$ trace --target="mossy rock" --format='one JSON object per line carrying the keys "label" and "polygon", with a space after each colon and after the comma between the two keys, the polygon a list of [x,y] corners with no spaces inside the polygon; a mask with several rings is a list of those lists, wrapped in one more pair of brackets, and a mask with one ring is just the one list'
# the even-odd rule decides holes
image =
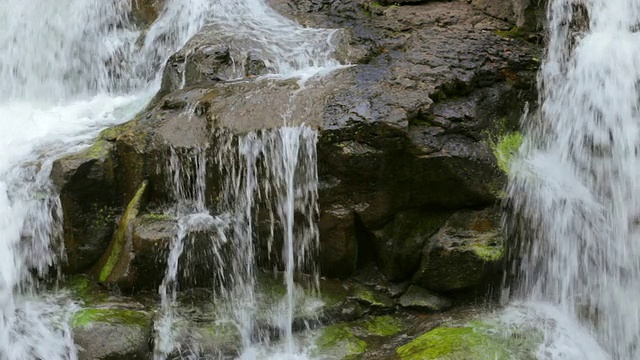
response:
{"label": "mossy rock", "polygon": [[524,331],[518,330],[500,329],[500,325],[487,323],[479,321],[475,321],[470,323],[458,326],[454,325],[444,325],[436,328],[418,337],[409,343],[398,348],[396,352],[401,360],[525,360],[535,360],[537,348],[542,341],[542,334],[533,329]]}
{"label": "mossy rock", "polygon": [[498,140],[490,144],[494,155],[497,159],[498,167],[504,172],[508,174],[510,169],[511,162],[514,158],[523,142],[523,136],[518,132],[503,134]]}
{"label": "mossy rock", "polygon": [[315,345],[316,347],[311,355],[321,355],[339,359],[352,359],[359,358],[369,349],[370,345],[374,342],[376,338],[383,339],[400,334],[404,331],[404,325],[400,320],[390,315],[384,315],[362,319],[357,321],[335,324],[320,329],[320,334],[316,340]]}
{"label": "mossy rock", "polygon": [[96,323],[104,323],[114,325],[124,325],[144,328],[151,326],[151,318],[149,314],[145,312],[136,310],[115,308],[86,308],[76,312],[72,318],[71,323],[72,328],[85,327],[90,327]]}
{"label": "mossy rock", "polygon": [[367,342],[356,336],[348,324],[337,324],[323,328],[316,342],[316,348],[313,355],[328,355],[333,358],[350,359],[356,358],[364,353],[367,348]]}
{"label": "mossy rock", "polygon": [[83,360],[125,360],[148,359],[150,354],[149,340],[151,336],[151,316],[148,312],[136,310],[119,308],[86,308],[78,311],[72,318],[70,324],[72,328],[74,341],[79,348],[78,359]]}

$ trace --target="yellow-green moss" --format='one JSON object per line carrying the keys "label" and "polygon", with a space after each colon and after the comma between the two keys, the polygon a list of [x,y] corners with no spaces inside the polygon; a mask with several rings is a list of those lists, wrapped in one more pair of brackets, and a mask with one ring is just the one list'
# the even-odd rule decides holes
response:
{"label": "yellow-green moss", "polygon": [[389,336],[397,334],[402,330],[402,328],[399,320],[389,315],[375,317],[363,323],[363,327],[370,335],[383,336]]}
{"label": "yellow-green moss", "polygon": [[411,342],[397,349],[396,353],[401,360],[444,360],[475,359],[482,360],[486,359],[497,360],[535,360],[537,349],[544,338],[541,332],[533,328],[522,328],[516,329],[506,328],[502,325],[477,320],[461,326],[445,325],[436,328],[418,337]]}
{"label": "yellow-green moss", "polygon": [[497,247],[483,244],[474,244],[470,246],[470,247],[473,252],[481,259],[487,262],[492,262],[497,261],[501,259],[503,255],[503,253],[501,249]]}
{"label": "yellow-green moss", "polygon": [[496,158],[498,163],[498,167],[506,173],[508,173],[511,160],[518,150],[522,144],[523,140],[522,136],[518,131],[513,133],[508,133],[500,137],[497,142],[491,142],[491,147]]}
{"label": "yellow-green moss", "polygon": [[396,354],[403,360],[452,360],[464,354],[470,358],[481,360],[479,359],[505,360],[511,359],[507,350],[491,339],[483,330],[468,326],[462,327],[439,327],[420,336],[411,342],[397,349]]}
{"label": "yellow-green moss", "polygon": [[495,31],[495,34],[501,37],[506,38],[512,39],[521,38],[525,37],[526,33],[520,28],[516,26],[508,30],[499,30]]}
{"label": "yellow-green moss", "polygon": [[77,311],[74,315],[71,321],[71,327],[80,327],[89,326],[95,322],[114,324],[121,324],[142,327],[150,326],[151,322],[151,318],[148,313],[141,311],[127,309],[105,308],[88,308]]}
{"label": "yellow-green moss", "polygon": [[146,188],[148,182],[145,180],[139,187],[131,201],[129,203],[114,235],[110,254],[105,264],[102,268],[99,275],[99,281],[104,282],[108,279],[116,265],[124,248],[126,240],[127,229],[131,221],[136,218],[139,210],[141,200]]}

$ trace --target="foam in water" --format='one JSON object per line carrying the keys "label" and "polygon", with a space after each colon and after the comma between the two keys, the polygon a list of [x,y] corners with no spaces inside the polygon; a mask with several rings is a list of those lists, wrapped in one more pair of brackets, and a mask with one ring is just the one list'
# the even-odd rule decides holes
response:
{"label": "foam in water", "polygon": [[141,108],[157,86],[158,65],[194,34],[208,13],[196,4],[209,4],[204,1],[169,1],[161,19],[150,29],[144,46],[135,45],[142,34],[129,20],[130,1],[126,0],[105,1],[93,0],[65,0],[45,3],[35,0],[8,0],[0,4],[0,21],[3,25],[0,41],[0,115],[3,129],[0,140],[0,359],[76,359],[76,353],[69,331],[62,320],[52,318],[49,305],[34,297],[32,268],[43,276],[63,260],[60,228],[61,215],[59,201],[49,179],[53,159],[82,148],[105,126],[128,120]]}
{"label": "foam in water", "polygon": [[[607,352],[591,352],[590,359],[640,359],[640,222],[640,32],[640,2],[633,0],[594,0],[584,1],[552,0],[549,9],[549,50],[540,75],[542,106],[539,116],[528,122],[520,159],[513,164],[508,191],[508,204],[514,212],[506,225],[519,240],[521,286],[519,296],[538,301],[553,303],[566,319],[579,320],[586,329],[579,333],[587,343],[592,333]],[[576,29],[576,17],[581,7],[588,13],[583,30]],[[559,359],[580,358],[558,356]]]}

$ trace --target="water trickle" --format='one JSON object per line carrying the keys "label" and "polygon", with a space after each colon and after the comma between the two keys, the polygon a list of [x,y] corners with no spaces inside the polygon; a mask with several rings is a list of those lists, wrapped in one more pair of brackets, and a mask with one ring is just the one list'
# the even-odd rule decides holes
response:
{"label": "water trickle", "polygon": [[634,30],[640,22],[640,3],[634,0],[596,0],[586,1],[552,0],[549,6],[549,48],[540,76],[542,107],[538,117],[526,124],[526,135],[519,159],[512,164],[508,192],[508,204],[513,214],[507,217],[507,229],[519,240],[515,255],[522,260],[518,268],[521,276],[520,297],[555,304],[566,317],[582,323],[587,329],[583,335],[593,334],[608,354],[596,351],[586,355],[557,351],[553,359],[640,359],[640,261],[640,196],[640,155],[638,149],[640,142],[640,33]]}

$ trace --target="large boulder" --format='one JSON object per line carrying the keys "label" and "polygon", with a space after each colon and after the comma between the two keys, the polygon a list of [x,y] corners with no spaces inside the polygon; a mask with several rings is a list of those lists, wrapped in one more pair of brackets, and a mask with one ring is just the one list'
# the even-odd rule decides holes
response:
{"label": "large boulder", "polygon": [[[304,2],[279,6],[309,26],[337,26],[352,29],[343,35],[338,54],[352,54],[359,63],[336,70],[327,75],[306,80],[256,77],[244,71],[270,71],[259,64],[259,57],[247,55],[255,43],[246,44],[217,36],[214,25],[208,26],[171,59],[165,70],[162,90],[145,111],[130,122],[103,133],[101,138],[109,144],[109,161],[95,162],[106,170],[111,166],[119,204],[133,198],[140,183],[148,182],[140,213],[150,213],[176,202],[170,156],[178,156],[184,163],[193,164],[195,153],[205,154],[206,162],[206,207],[217,210],[224,196],[224,179],[240,162],[237,146],[249,137],[273,141],[268,129],[304,124],[319,131],[317,147],[317,170],[319,177],[319,220],[322,270],[329,276],[348,277],[356,267],[374,259],[386,275],[395,280],[408,279],[417,268],[416,282],[431,290],[450,291],[478,284],[480,274],[465,281],[436,280],[433,276],[445,276],[438,264],[450,265],[446,261],[460,262],[460,268],[474,269],[484,277],[495,262],[480,260],[448,238],[465,238],[448,230],[459,226],[451,219],[443,229],[437,229],[449,214],[460,209],[492,207],[499,199],[506,175],[500,170],[491,146],[493,139],[516,128],[525,103],[536,99],[535,89],[538,49],[531,43],[497,34],[510,25],[480,12],[470,4],[459,2],[428,2],[424,4],[374,9],[363,0],[356,0],[322,5]],[[269,233],[269,215],[257,214],[256,234]],[[426,216],[414,226],[401,225],[412,212]],[[254,65],[231,68],[229,63],[246,64],[251,57]],[[86,209],[98,201],[86,196]],[[87,195],[80,192],[68,195],[81,200]],[[88,231],[84,222],[75,231]],[[192,172],[195,165],[185,165]]]}
{"label": "large boulder", "polygon": [[117,217],[120,213],[123,205],[121,197],[116,188],[113,158],[113,143],[100,139],[90,147],[78,153],[60,158],[54,162],[51,176],[54,184],[59,192],[63,213],[64,242],[67,260],[64,266],[66,272],[75,273],[87,270],[99,259],[107,247],[114,231]]}
{"label": "large boulder", "polygon": [[490,284],[499,278],[503,257],[504,241],[502,237],[499,224],[500,214],[497,208],[488,208],[480,211],[465,210],[457,212],[450,217],[442,228],[429,239],[422,252],[422,258],[419,270],[414,275],[413,282],[431,290],[442,292],[450,292],[482,287]]}
{"label": "large boulder", "polygon": [[124,308],[87,308],[79,310],[73,317],[70,324],[72,328],[74,341],[78,348],[78,359],[83,360],[141,360],[148,359],[151,353],[150,342],[152,331],[152,321],[151,314],[143,310]]}

